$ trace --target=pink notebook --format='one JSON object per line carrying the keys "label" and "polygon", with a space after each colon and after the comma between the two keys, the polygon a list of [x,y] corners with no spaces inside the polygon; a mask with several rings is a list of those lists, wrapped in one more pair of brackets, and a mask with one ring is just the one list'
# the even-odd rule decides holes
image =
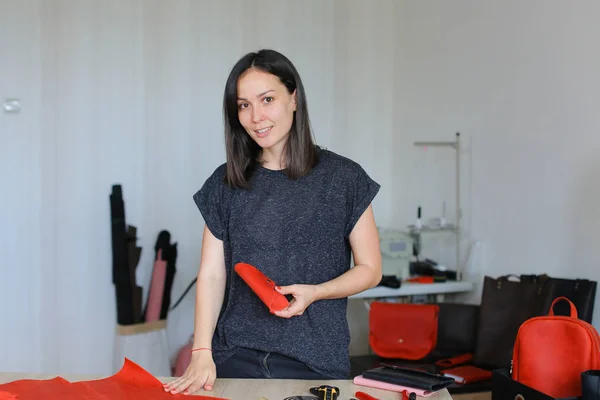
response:
{"label": "pink notebook", "polygon": [[364,378],[361,374],[353,379],[353,383],[356,385],[374,388],[381,389],[389,391],[398,392],[402,392],[405,390],[409,393],[414,392],[417,396],[426,397],[436,393],[436,391],[428,391],[421,389],[411,388],[399,385],[378,381]]}

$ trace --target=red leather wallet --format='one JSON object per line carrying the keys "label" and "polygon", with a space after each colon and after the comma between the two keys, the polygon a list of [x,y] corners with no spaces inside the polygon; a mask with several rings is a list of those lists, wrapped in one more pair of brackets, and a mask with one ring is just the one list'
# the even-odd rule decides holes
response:
{"label": "red leather wallet", "polygon": [[457,384],[467,384],[481,381],[492,380],[492,371],[486,370],[476,367],[472,365],[463,365],[447,369],[440,371],[443,375],[454,378]]}
{"label": "red leather wallet", "polygon": [[442,359],[435,362],[436,366],[444,368],[449,368],[458,366],[472,361],[473,355],[470,353],[465,353],[460,355],[453,357]]}
{"label": "red leather wallet", "polygon": [[237,263],[234,268],[236,272],[248,285],[251,289],[269,309],[271,313],[282,310],[288,307],[289,303],[286,297],[275,289],[276,283],[265,275],[254,266],[246,263]]}

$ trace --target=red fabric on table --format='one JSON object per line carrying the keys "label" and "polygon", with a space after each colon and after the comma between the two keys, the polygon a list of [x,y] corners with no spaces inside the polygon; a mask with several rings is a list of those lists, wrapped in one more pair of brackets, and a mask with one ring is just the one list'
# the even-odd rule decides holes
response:
{"label": "red fabric on table", "polygon": [[87,400],[102,399],[95,392],[90,389],[84,388],[78,391],[73,388],[71,383],[60,377],[45,380],[27,379],[14,381],[6,384],[0,385],[0,400],[6,400],[10,399],[27,400],[41,399],[56,400],[60,399],[69,400]]}
{"label": "red fabric on table", "polygon": [[[190,398],[182,394],[173,395],[164,391],[163,383],[132,361],[125,357],[125,362],[120,371],[113,375],[103,379],[83,381],[71,383],[60,377],[46,380],[24,379],[0,385],[0,400],[110,400],[130,400],[134,399],[159,400]],[[227,400],[220,398],[200,395],[191,398],[201,400]]]}

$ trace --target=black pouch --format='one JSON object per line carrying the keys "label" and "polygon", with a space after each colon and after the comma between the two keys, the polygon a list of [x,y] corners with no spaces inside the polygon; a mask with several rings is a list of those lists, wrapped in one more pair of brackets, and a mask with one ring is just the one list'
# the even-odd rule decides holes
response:
{"label": "black pouch", "polygon": [[441,375],[413,369],[399,367],[388,364],[384,364],[380,367],[364,371],[362,375],[364,378],[423,390],[430,391],[438,391],[447,387],[455,382],[455,379]]}
{"label": "black pouch", "polygon": [[492,393],[491,400],[583,400],[577,397],[556,398],[538,391],[512,379],[510,375],[509,369],[498,369],[493,371],[492,372]]}
{"label": "black pouch", "polygon": [[582,400],[600,400],[600,370],[590,370],[582,373]]}

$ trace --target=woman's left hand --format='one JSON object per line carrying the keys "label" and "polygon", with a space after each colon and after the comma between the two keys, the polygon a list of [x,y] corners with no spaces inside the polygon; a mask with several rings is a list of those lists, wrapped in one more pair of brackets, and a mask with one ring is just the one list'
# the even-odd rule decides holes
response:
{"label": "woman's left hand", "polygon": [[302,315],[305,309],[312,303],[317,300],[317,287],[314,285],[297,284],[293,285],[276,287],[276,290],[283,295],[291,294],[294,298],[290,302],[288,307],[280,311],[275,311],[274,314],[280,317],[287,318]]}

